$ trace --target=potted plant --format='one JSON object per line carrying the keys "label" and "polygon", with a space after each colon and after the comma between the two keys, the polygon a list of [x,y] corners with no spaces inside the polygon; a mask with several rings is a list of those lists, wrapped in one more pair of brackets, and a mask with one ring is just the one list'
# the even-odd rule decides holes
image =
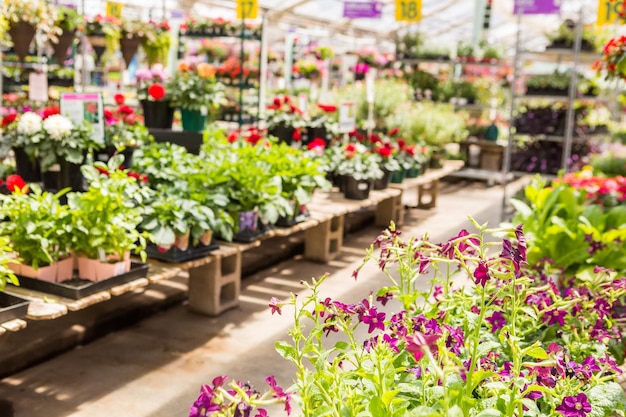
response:
{"label": "potted plant", "polygon": [[349,143],[343,146],[343,158],[339,163],[336,169],[336,174],[342,176],[344,195],[347,199],[363,200],[368,198],[374,181],[383,177],[384,173],[380,167],[380,162],[379,158],[376,154],[369,151],[366,146],[360,143]]}
{"label": "potted plant", "polygon": [[145,126],[149,128],[168,129],[172,128],[174,113],[174,109],[169,91],[169,86],[168,81],[169,77],[162,64],[155,64],[149,69],[145,68],[137,70],[136,77],[137,97],[142,105]]}
{"label": "potted plant", "polygon": [[198,52],[200,54],[202,53],[206,55],[209,62],[219,62],[223,60],[228,57],[230,52],[228,47],[225,43],[220,40],[216,39],[212,39],[203,39],[200,48]]}
{"label": "potted plant", "polygon": [[149,67],[159,64],[163,66],[167,66],[169,52],[171,44],[171,38],[170,27],[167,21],[157,22],[151,21],[145,26],[144,35],[141,39],[141,45],[146,57]]}
{"label": "potted plant", "polygon": [[474,62],[475,60],[474,56],[475,52],[474,47],[472,44],[461,41],[458,43],[456,53],[458,61],[459,60],[462,62]]}
{"label": "potted plant", "polygon": [[13,152],[17,173],[28,182],[41,182],[41,169],[38,159],[26,152],[25,147],[26,142],[24,138],[28,135],[36,135],[41,129],[41,118],[37,115],[27,115],[25,120],[18,130],[19,121],[21,120],[21,116],[16,113],[11,113],[2,118],[0,129],[2,133],[5,146]]}
{"label": "potted plant", "polygon": [[67,199],[71,214],[72,236],[72,246],[78,258],[79,278],[98,281],[130,271],[130,252],[137,251],[145,260],[146,232],[139,232],[137,228],[142,221],[143,209],[134,201],[143,195],[137,178],[128,175],[128,171],[119,169],[122,161],[121,156],[115,156],[106,164],[96,161],[93,166],[86,165],[81,168],[84,176],[89,182],[89,189],[83,193],[69,193]]}
{"label": "potted plant", "polygon": [[294,63],[293,68],[293,73],[297,76],[306,79],[311,80],[315,80],[320,78],[323,70],[323,66],[321,62],[316,60],[306,59],[299,59]]}
{"label": "potted plant", "polygon": [[120,22],[120,35],[119,44],[123,59],[127,67],[129,66],[131,61],[136,54],[149,28],[150,27],[140,20],[132,19],[122,18]]}
{"label": "potted plant", "polygon": [[[387,188],[393,174],[394,173],[402,169],[400,162],[398,158],[400,148],[392,143],[391,139],[387,137],[382,137],[373,133],[370,137],[370,146],[372,151],[378,158],[380,168],[383,172],[383,176],[373,182],[373,190],[381,190]],[[395,128],[390,132],[390,136],[396,136],[398,129]]]}
{"label": "potted plant", "polygon": [[275,97],[270,105],[268,105],[265,114],[265,118],[268,134],[277,138],[289,144],[293,141],[301,141],[301,130],[306,124],[305,116],[302,111],[293,103],[293,99],[286,95]]}
{"label": "potted plant", "polygon": [[70,252],[71,234],[71,217],[67,206],[61,204],[60,197],[68,191],[67,189],[55,194],[43,191],[37,184],[21,187],[13,187],[13,192],[7,195],[0,195],[0,215],[6,220],[0,223],[0,235],[10,236],[12,246],[19,257],[20,263],[16,272],[22,276],[54,282],[63,281],[72,278],[74,262]]}
{"label": "potted plant", "polygon": [[[568,49],[573,48],[576,34],[576,22],[570,19],[567,19],[554,31],[546,35],[550,43],[547,47],[549,49]],[[581,50],[587,52],[593,52],[597,51],[596,40],[597,37],[592,26],[583,26],[581,45]]]}
{"label": "potted plant", "polygon": [[13,50],[22,63],[28,54],[31,43],[37,30],[44,34],[48,34],[54,30],[55,10],[42,0],[8,0],[3,2],[2,7],[2,14],[8,21],[8,34],[10,35],[13,46]]}
{"label": "potted plant", "polygon": [[407,32],[402,35],[396,35],[395,41],[396,51],[397,58],[401,60],[404,59],[414,59],[418,57],[418,51],[421,46],[424,42],[423,37],[419,32]]}
{"label": "potted plant", "polygon": [[130,168],[132,164],[133,155],[135,150],[147,143],[150,137],[149,131],[145,125],[141,123],[133,108],[123,104],[122,99],[119,99],[120,105],[113,109],[105,108],[105,139],[106,145],[105,149],[107,160],[116,154],[120,154],[124,155],[124,166]]}
{"label": "potted plant", "polygon": [[569,86],[571,78],[570,73],[556,71],[550,74],[533,74],[526,79],[527,95],[567,95],[569,90]]}
{"label": "potted plant", "polygon": [[223,87],[220,83],[216,82],[214,69],[211,65],[204,63],[198,63],[198,64],[181,61],[178,67],[178,71],[167,85],[167,89],[171,91],[172,105],[180,107],[181,111],[183,130],[193,131],[198,132],[204,130],[207,121],[207,117],[225,101],[225,95]]}
{"label": "potted plant", "polygon": [[51,41],[54,51],[54,56],[58,65],[63,66],[69,50],[75,39],[75,35],[78,28],[83,24],[84,20],[83,16],[75,8],[59,5],[57,8],[57,16],[55,22],[55,26],[59,29],[60,33],[55,36],[51,36]]}

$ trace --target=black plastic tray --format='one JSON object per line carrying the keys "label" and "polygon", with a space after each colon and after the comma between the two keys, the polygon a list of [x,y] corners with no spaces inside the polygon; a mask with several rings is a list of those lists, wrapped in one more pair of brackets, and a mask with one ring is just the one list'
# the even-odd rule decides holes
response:
{"label": "black plastic tray", "polygon": [[18,318],[25,316],[27,312],[30,301],[22,298],[1,292],[0,293],[0,323],[2,323]]}
{"label": "black plastic tray", "polygon": [[140,278],[146,277],[149,266],[147,263],[131,262],[131,268],[129,272],[106,279],[101,281],[95,282],[79,278],[74,278],[58,283],[25,277],[18,275],[18,279],[21,287],[55,295],[66,298],[77,300],[101,291],[107,290],[111,288],[134,280]]}
{"label": "black plastic tray", "polygon": [[213,242],[207,246],[200,246],[190,247],[184,251],[176,247],[172,247],[164,252],[160,252],[154,244],[148,244],[146,248],[146,252],[149,258],[155,259],[160,261],[174,263],[179,263],[201,258],[208,255],[213,251],[219,248],[218,244]]}

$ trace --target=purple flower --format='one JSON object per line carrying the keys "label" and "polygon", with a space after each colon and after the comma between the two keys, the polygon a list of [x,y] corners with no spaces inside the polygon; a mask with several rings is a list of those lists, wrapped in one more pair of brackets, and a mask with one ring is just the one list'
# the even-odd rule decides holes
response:
{"label": "purple flower", "polygon": [[375,307],[371,307],[363,314],[361,318],[361,322],[369,325],[368,333],[372,333],[375,329],[384,330],[385,327],[384,322],[386,315],[384,312],[378,312]]}
{"label": "purple flower", "polygon": [[[442,256],[446,256],[451,259],[454,257],[454,250],[455,246],[454,244],[456,240],[463,238],[470,235],[466,229],[462,229],[457,236],[451,238],[445,243],[441,245]],[[463,240],[458,243],[458,250],[462,253],[466,251],[471,246]],[[476,246],[480,245],[479,239],[475,238],[469,238],[468,240]]]}
{"label": "purple flower", "polygon": [[252,406],[251,405],[244,402],[241,402],[237,404],[233,417],[249,417],[252,410]]}
{"label": "purple flower", "polygon": [[501,312],[495,311],[491,316],[486,318],[486,321],[490,323],[492,327],[492,331],[494,332],[502,328],[503,328],[506,323],[506,320],[504,316]]}
{"label": "purple flower", "polygon": [[485,286],[487,282],[490,278],[489,276],[488,269],[485,262],[481,260],[476,268],[473,273],[473,275],[476,285],[480,285],[483,287]]}
{"label": "purple flower", "polygon": [[272,297],[269,302],[269,306],[271,309],[272,315],[277,312],[280,316],[282,312],[281,309],[283,302],[277,298],[276,297]]}
{"label": "purple flower", "polygon": [[442,330],[439,324],[436,319],[428,319],[424,324],[424,326],[425,334],[430,335],[435,335],[439,336],[442,334]]}
{"label": "purple flower", "polygon": [[596,362],[595,358],[591,356],[587,356],[580,365],[579,371],[583,373],[587,379],[590,379],[593,375],[594,372],[599,372],[601,369]]}
{"label": "purple flower", "polygon": [[552,309],[553,310],[546,311],[543,317],[543,321],[548,323],[548,325],[552,325],[557,323],[561,326],[565,326],[564,319],[568,314],[566,310]]}
{"label": "purple flower", "polygon": [[398,345],[397,347],[398,339],[387,334],[385,334],[384,333],[382,342],[386,344],[390,347],[390,349],[397,353],[399,352]]}
{"label": "purple flower", "polygon": [[413,373],[416,378],[421,378],[423,371],[422,373],[422,368],[419,366],[414,366],[412,367],[407,369],[407,372],[409,372]]}
{"label": "purple flower", "polygon": [[257,415],[256,413],[255,417],[268,417],[267,411],[265,409],[261,408],[260,407],[257,411]]}
{"label": "purple flower", "polygon": [[419,332],[415,332],[412,338],[406,340],[406,350],[413,355],[416,362],[418,362],[422,359],[424,355],[426,350],[435,351],[437,348],[436,343],[438,339],[438,336],[432,335],[427,336]]}
{"label": "purple flower", "polygon": [[598,314],[600,318],[609,315],[612,306],[611,305],[606,299],[602,298],[596,298],[594,308],[595,310]]}
{"label": "purple flower", "polygon": [[393,294],[390,292],[386,292],[385,294],[377,296],[376,301],[381,303],[384,307],[388,302],[388,301],[392,299],[393,298]]}
{"label": "purple flower", "polygon": [[552,299],[546,291],[542,291],[537,293],[529,295],[525,300],[527,304],[538,306],[537,307],[540,311],[551,305],[552,305]]}
{"label": "purple flower", "polygon": [[497,373],[501,376],[499,377],[507,378],[511,378],[513,375],[511,371],[512,371],[513,367],[513,363],[508,361],[507,361],[503,363],[503,368]]}
{"label": "purple flower", "polygon": [[527,249],[526,244],[527,240],[523,233],[523,227],[521,224],[516,227],[515,231],[515,235],[518,243],[517,248],[520,256],[525,262],[527,258],[526,255]]}
{"label": "purple flower", "polygon": [[285,410],[289,416],[291,412],[291,404],[290,404],[292,393],[286,391],[280,386],[277,383],[274,376],[269,376],[265,378],[265,382],[271,387],[274,392],[274,397],[278,398],[285,402]]}
{"label": "purple flower", "polygon": [[569,396],[564,398],[561,404],[555,410],[560,413],[565,417],[586,417],[587,413],[591,412],[592,408],[590,404],[587,400],[587,397],[585,393],[580,393],[575,396]]}
{"label": "purple flower", "polygon": [[212,400],[213,400],[214,392],[213,388],[208,385],[202,385],[201,387],[200,394],[196,401],[191,405],[190,410],[189,417],[202,417],[206,416],[208,412],[212,413],[220,410],[220,406],[218,404],[214,404]]}
{"label": "purple flower", "polygon": [[501,258],[509,259],[512,261],[514,268],[516,277],[520,277],[520,265],[526,262],[525,253],[525,245],[524,248],[524,257],[518,248],[513,247],[512,242],[504,238],[503,243],[503,247],[502,251],[500,255]]}

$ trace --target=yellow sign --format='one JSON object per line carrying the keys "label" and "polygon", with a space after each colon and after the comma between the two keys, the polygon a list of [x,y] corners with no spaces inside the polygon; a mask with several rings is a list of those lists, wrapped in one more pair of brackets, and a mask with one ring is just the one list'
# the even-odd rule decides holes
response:
{"label": "yellow sign", "polygon": [[111,2],[107,1],[106,4],[106,16],[115,17],[119,19],[122,15],[123,4],[114,2]]}
{"label": "yellow sign", "polygon": [[597,25],[601,25],[614,24],[618,19],[623,20],[624,16],[622,14],[626,12],[625,5],[626,1],[622,0],[599,0],[598,7]]}
{"label": "yellow sign", "polygon": [[396,21],[419,22],[422,18],[422,0],[395,0],[396,10]]}
{"label": "yellow sign", "polygon": [[258,0],[237,0],[237,4],[236,11],[238,19],[256,19],[258,15]]}

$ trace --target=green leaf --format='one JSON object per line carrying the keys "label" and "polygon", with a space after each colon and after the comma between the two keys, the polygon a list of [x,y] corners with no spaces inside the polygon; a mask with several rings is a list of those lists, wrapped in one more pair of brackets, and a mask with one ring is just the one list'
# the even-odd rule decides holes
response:
{"label": "green leaf", "polygon": [[477,350],[479,358],[484,356],[491,351],[492,351],[497,348],[499,348],[502,346],[497,342],[492,341],[489,341],[482,343],[479,345]]}
{"label": "green leaf", "polygon": [[501,417],[503,414],[499,411],[495,409],[486,409],[477,414],[476,417]]}
{"label": "green leaf", "polygon": [[388,414],[387,411],[387,407],[386,407],[381,399],[377,397],[373,397],[369,404],[369,410],[372,416],[384,416]]}
{"label": "green leaf", "polygon": [[287,343],[282,341],[277,341],[279,342],[275,342],[275,349],[279,354],[282,358],[293,361],[296,361],[297,356],[296,351],[294,347]]}
{"label": "green leaf", "polygon": [[593,387],[587,393],[588,400],[592,407],[591,411],[586,417],[603,417],[612,415],[615,410],[623,410],[625,405],[624,392],[623,388],[617,382],[610,382]]}
{"label": "green leaf", "polygon": [[527,355],[533,358],[541,360],[545,360],[549,358],[549,357],[545,350],[538,345],[534,346],[532,346],[522,351],[522,353]]}

